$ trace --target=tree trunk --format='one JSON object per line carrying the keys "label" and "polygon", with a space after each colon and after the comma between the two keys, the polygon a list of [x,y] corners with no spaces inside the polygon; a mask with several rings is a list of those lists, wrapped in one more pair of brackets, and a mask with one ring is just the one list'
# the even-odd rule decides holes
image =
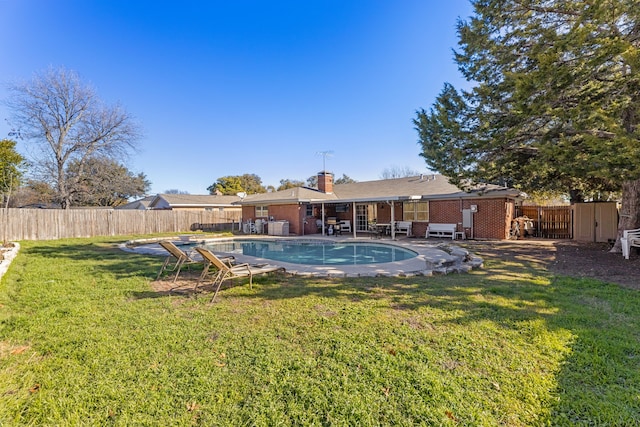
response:
{"label": "tree trunk", "polygon": [[636,180],[623,182],[622,187],[622,205],[620,210],[620,214],[618,228],[618,234],[615,245],[613,247],[610,252],[618,253],[622,251],[620,238],[622,237],[624,230],[640,228],[640,179]]}

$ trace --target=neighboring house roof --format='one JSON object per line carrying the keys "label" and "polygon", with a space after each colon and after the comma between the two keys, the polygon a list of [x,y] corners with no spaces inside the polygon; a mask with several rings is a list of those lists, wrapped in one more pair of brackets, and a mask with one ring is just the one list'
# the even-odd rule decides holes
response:
{"label": "neighboring house roof", "polygon": [[301,187],[275,192],[250,195],[239,203],[252,205],[261,204],[314,203],[328,202],[332,203],[376,201],[425,200],[459,198],[496,197],[521,197],[522,193],[516,189],[488,184],[478,185],[468,192],[461,190],[453,184],[443,175],[423,175],[419,176],[333,185],[333,193],[324,193],[316,189]]}
{"label": "neighboring house roof", "polygon": [[228,207],[238,207],[234,204],[240,200],[240,197],[236,196],[210,195],[167,194],[157,194],[152,201],[148,208],[155,209],[188,208]]}
{"label": "neighboring house roof", "polygon": [[129,209],[144,210],[148,209],[150,204],[156,196],[148,196],[141,199],[133,201],[123,205],[117,207],[114,209]]}

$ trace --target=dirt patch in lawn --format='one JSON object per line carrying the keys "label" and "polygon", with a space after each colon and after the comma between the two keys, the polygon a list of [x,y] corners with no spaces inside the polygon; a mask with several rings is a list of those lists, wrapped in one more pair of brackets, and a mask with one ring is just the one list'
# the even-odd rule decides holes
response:
{"label": "dirt patch in lawn", "polygon": [[209,292],[213,290],[211,283],[213,279],[206,279],[201,282],[197,282],[200,276],[200,272],[194,271],[182,271],[177,280],[174,281],[174,274],[169,275],[157,280],[151,281],[151,286],[154,291],[162,293],[184,294],[187,295],[206,291]]}
{"label": "dirt patch in lawn", "polygon": [[469,241],[464,244],[469,250],[486,259],[490,257],[534,263],[556,274],[581,278],[593,278],[635,289],[640,289],[640,256],[633,249],[629,260],[625,260],[620,253],[610,253],[610,244],[602,243],[577,242],[570,240],[551,240],[525,239],[509,241]]}

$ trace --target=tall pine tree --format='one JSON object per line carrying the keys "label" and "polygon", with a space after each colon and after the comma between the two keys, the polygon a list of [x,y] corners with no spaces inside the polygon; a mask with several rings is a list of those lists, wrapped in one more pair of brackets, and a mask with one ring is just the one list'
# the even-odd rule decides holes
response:
{"label": "tall pine tree", "polygon": [[640,227],[640,43],[640,8],[635,0],[475,0],[473,17],[458,23],[459,46],[455,59],[460,71],[473,87],[469,90],[458,90],[447,83],[430,110],[419,110],[414,121],[423,149],[422,155],[430,167],[450,177],[461,186],[470,182],[487,181],[511,185],[526,191],[561,191],[573,194],[596,194],[600,192],[621,191],[623,200],[619,230]]}

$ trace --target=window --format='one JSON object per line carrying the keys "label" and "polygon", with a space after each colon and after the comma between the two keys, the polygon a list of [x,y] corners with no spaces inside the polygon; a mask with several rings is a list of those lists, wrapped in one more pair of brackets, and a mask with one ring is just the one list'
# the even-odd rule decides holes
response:
{"label": "window", "polygon": [[268,217],[268,206],[264,205],[266,206],[256,206],[255,209],[255,216],[258,217]]}
{"label": "window", "polygon": [[306,209],[306,214],[305,212],[306,217],[310,217],[314,216],[313,211],[313,205],[309,204],[307,204],[305,205]]}
{"label": "window", "polygon": [[429,202],[403,202],[403,221],[429,221]]}

